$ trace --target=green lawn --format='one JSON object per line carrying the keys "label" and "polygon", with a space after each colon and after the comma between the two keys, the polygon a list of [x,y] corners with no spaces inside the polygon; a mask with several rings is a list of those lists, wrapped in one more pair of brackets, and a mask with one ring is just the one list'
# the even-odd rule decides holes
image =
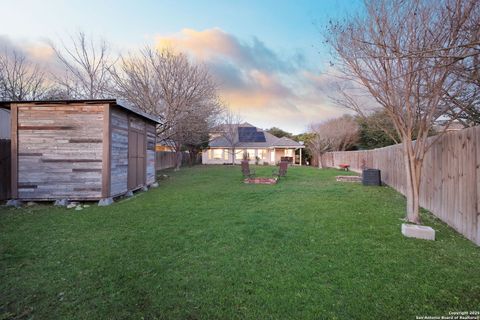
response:
{"label": "green lawn", "polygon": [[[364,187],[359,184],[334,182],[340,171],[290,167],[288,177],[273,186],[242,184],[239,167],[219,166],[199,166],[168,173],[170,177],[160,182],[160,187],[107,207],[92,206],[81,211],[39,205],[24,209],[0,208],[0,319],[52,319],[67,318],[90,319],[337,319],[415,319],[416,315],[447,315],[449,311],[471,311],[480,309],[480,249],[428,213],[423,213],[423,221],[437,230],[437,241],[406,239],[399,233],[405,206],[405,199],[389,187]],[[271,175],[272,167],[259,167],[257,173]]]}

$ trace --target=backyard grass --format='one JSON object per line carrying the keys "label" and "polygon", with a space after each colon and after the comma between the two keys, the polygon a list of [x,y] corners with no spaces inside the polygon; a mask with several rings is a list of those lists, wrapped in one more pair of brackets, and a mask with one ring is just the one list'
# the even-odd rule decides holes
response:
{"label": "backyard grass", "polygon": [[[422,213],[424,223],[437,230],[437,241],[429,241],[404,238],[399,231],[406,205],[404,198],[389,187],[364,187],[360,184],[335,182],[336,170],[320,170],[312,168],[289,168],[288,177],[275,185],[246,185],[241,182],[240,168],[227,166],[198,166],[167,173],[169,177],[160,182],[160,187],[107,207],[92,206],[81,211],[41,205],[20,209],[0,208],[0,319],[59,319],[68,318],[91,319],[413,319],[417,316],[441,316],[453,311],[475,311],[480,309],[480,249],[426,212]],[[272,167],[257,167],[257,174],[271,176]]]}

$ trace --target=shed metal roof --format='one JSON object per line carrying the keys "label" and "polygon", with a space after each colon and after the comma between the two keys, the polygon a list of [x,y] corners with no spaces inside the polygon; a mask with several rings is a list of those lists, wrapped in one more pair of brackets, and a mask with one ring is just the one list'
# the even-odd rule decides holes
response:
{"label": "shed metal roof", "polygon": [[6,108],[10,108],[10,104],[18,103],[19,104],[32,104],[36,105],[57,104],[107,104],[105,103],[111,104],[128,111],[150,120],[156,123],[161,123],[160,118],[158,117],[142,111],[134,107],[130,106],[124,101],[119,100],[115,99],[84,99],[80,100],[52,100],[18,101],[0,101],[0,107]]}

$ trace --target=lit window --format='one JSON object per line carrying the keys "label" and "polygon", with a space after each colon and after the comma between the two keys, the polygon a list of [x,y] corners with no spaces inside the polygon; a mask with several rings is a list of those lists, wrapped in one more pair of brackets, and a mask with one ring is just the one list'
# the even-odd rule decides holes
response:
{"label": "lit window", "polygon": [[221,149],[213,149],[213,159],[222,159],[223,154],[223,150]]}
{"label": "lit window", "polygon": [[229,158],[229,149],[224,149],[224,160],[228,160]]}
{"label": "lit window", "polygon": [[261,159],[266,159],[267,154],[267,150],[265,149],[258,149],[257,152],[257,156]]}
{"label": "lit window", "polygon": [[293,149],[285,149],[284,151],[284,155],[288,157],[293,157]]}
{"label": "lit window", "polygon": [[255,158],[255,150],[253,149],[247,149],[247,159],[250,160],[254,160]]}
{"label": "lit window", "polygon": [[235,153],[235,159],[238,160],[242,160],[243,158],[244,151],[242,150],[236,150]]}

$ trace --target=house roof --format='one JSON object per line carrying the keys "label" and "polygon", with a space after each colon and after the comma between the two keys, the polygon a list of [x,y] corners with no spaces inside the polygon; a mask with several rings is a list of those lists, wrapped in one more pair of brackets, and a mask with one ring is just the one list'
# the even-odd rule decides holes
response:
{"label": "house roof", "polygon": [[[252,135],[252,139],[239,139],[238,132],[235,141],[235,148],[270,148],[277,147],[300,148],[304,148],[304,146],[298,142],[286,137],[279,138],[273,135],[268,132],[261,129],[257,128],[250,124],[245,122],[239,125],[239,128],[245,128],[247,127],[256,129],[255,134],[256,135]],[[228,148],[232,146],[224,136],[220,136],[213,139],[209,143],[209,147],[218,148]],[[259,133],[263,134],[265,138],[261,140],[257,138]]]}
{"label": "house roof", "polygon": [[47,100],[25,101],[0,101],[0,107],[9,109],[11,104],[17,103],[20,104],[32,104],[36,105],[57,104],[105,104],[107,103],[128,111],[150,120],[157,123],[161,123],[160,118],[156,116],[149,114],[138,109],[128,105],[125,101],[114,99],[86,99],[84,100]]}

